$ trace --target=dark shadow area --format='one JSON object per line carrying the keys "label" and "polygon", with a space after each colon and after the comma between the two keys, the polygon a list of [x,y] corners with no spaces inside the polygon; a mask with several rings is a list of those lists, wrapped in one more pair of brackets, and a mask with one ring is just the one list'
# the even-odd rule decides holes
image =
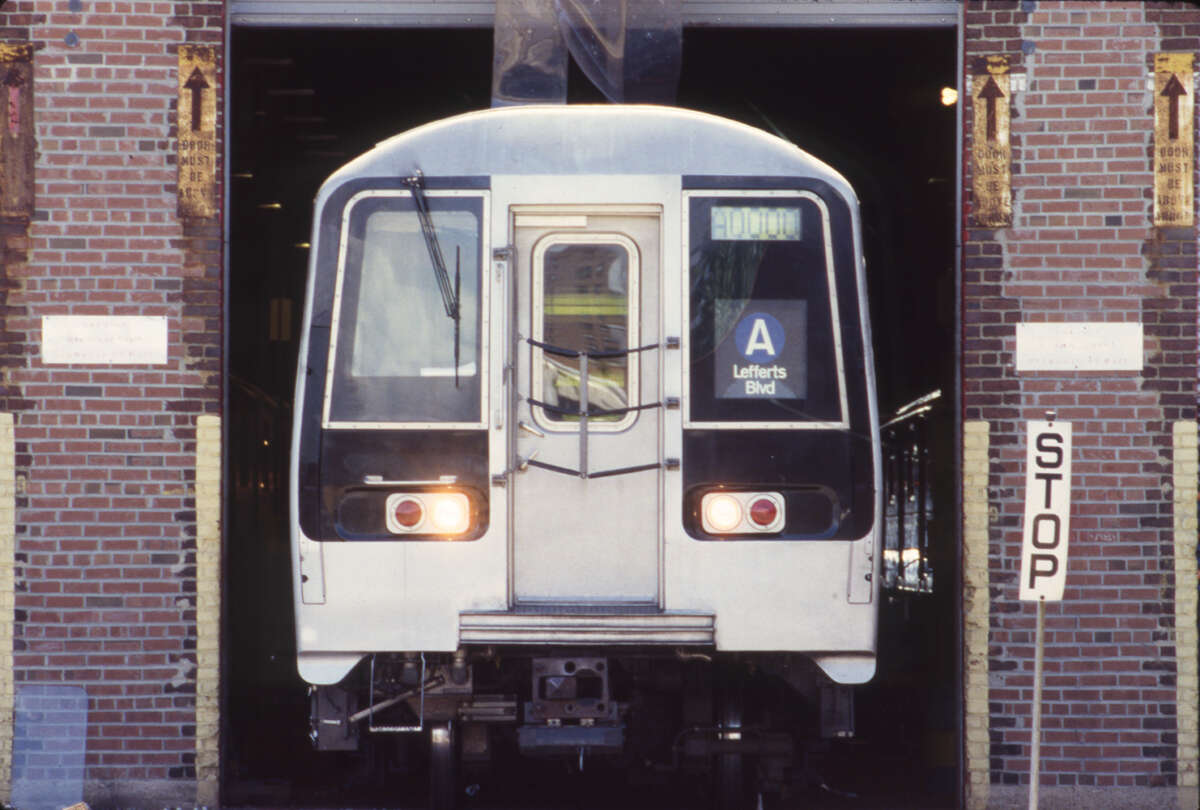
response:
{"label": "dark shadow area", "polygon": [[[233,100],[226,119],[231,145],[229,204],[227,491],[225,574],[223,781],[226,806],[418,806],[427,784],[418,752],[403,772],[388,764],[404,740],[383,736],[366,754],[316,753],[309,744],[308,696],[295,671],[286,487],[293,384],[313,197],[324,177],[381,139],[428,121],[489,105],[493,38],[490,30],[235,30],[228,64]],[[857,698],[858,738],[828,746],[820,775],[828,789],[813,785],[777,807],[954,807],[957,794],[956,586],[953,514],[955,108],[940,105],[939,90],[955,84],[955,42],[953,30],[686,29],[679,105],[730,117],[785,137],[842,172],[861,195],[881,416],[936,388],[948,399],[929,420],[933,494],[926,551],[933,589],[894,587],[883,598],[879,675]],[[480,799],[479,806],[572,806],[696,806],[693,787],[629,785],[601,764],[579,775],[556,763],[512,764],[505,789]],[[570,101],[603,102],[577,70],[571,73]]]}

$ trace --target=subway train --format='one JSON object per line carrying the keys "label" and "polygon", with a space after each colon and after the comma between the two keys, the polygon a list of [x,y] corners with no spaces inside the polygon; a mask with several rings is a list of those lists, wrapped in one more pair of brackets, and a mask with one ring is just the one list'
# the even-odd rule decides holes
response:
{"label": "subway train", "polygon": [[320,751],[356,750],[390,736],[422,751],[432,807],[461,805],[503,763],[533,761],[575,770],[610,762],[647,780],[680,777],[721,808],[749,805],[803,777],[807,748],[853,734],[853,690],[874,675],[881,558],[881,459],[859,214],[855,192],[837,172],[782,138],[712,115],[663,106],[563,105],[498,108],[437,121],[392,137],[333,173],[317,193],[296,388],[289,488],[297,667],[311,691],[311,740]]}

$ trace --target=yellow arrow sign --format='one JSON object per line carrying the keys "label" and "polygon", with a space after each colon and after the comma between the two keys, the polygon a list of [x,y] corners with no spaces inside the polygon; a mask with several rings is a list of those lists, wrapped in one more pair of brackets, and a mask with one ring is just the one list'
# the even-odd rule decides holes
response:
{"label": "yellow arrow sign", "polygon": [[218,85],[216,77],[217,51],[213,46],[186,46],[179,47],[177,124],[178,144],[177,162],[178,170],[178,216],[183,217],[215,217],[217,212],[216,188],[217,154],[216,121]]}
{"label": "yellow arrow sign", "polygon": [[1194,223],[1194,185],[1193,181],[1194,151],[1194,102],[1193,53],[1157,53],[1155,58],[1154,121],[1154,225],[1160,227],[1188,227]]}
{"label": "yellow arrow sign", "polygon": [[972,78],[973,125],[972,162],[972,183],[974,191],[974,218],[979,225],[986,227],[1005,227],[1011,225],[1012,215],[1010,121],[1010,108],[1011,94],[1007,56],[997,55],[987,57],[987,72]]}

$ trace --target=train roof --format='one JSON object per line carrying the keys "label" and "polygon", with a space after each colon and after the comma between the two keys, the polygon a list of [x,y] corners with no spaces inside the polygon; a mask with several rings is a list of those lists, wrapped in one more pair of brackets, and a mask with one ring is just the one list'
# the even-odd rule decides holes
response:
{"label": "train roof", "polygon": [[418,169],[427,176],[558,175],[640,175],[797,176],[823,179],[849,200],[856,198],[848,183],[834,169],[785,140],[748,125],[697,111],[650,105],[535,105],[498,108],[468,113],[423,125],[385,140],[332,175],[323,186],[318,201],[347,180],[364,177],[410,176]]}

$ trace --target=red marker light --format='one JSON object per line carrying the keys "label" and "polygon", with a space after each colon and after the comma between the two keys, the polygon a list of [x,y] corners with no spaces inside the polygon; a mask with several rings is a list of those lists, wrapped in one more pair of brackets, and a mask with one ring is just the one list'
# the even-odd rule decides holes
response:
{"label": "red marker light", "polygon": [[424,510],[420,502],[414,498],[406,498],[394,503],[393,514],[396,523],[407,529],[412,529],[420,523],[424,515]]}
{"label": "red marker light", "polygon": [[764,497],[760,497],[751,504],[749,510],[749,516],[752,522],[761,527],[768,527],[775,523],[778,517],[778,508],[775,502],[771,499]]}

